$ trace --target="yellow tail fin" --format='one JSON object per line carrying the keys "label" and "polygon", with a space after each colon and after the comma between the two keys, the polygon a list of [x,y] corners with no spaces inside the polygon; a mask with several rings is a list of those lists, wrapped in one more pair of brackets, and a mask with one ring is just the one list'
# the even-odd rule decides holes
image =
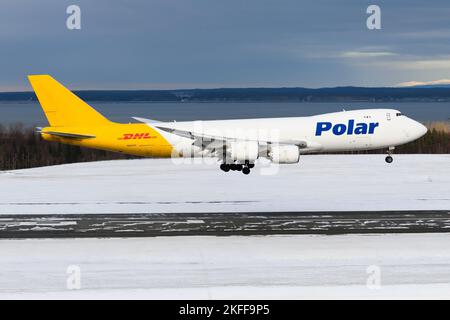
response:
{"label": "yellow tail fin", "polygon": [[44,112],[49,122],[51,127],[70,126],[97,126],[110,124],[111,122],[74,94],[50,76],[48,75],[30,75],[28,78],[34,90]]}

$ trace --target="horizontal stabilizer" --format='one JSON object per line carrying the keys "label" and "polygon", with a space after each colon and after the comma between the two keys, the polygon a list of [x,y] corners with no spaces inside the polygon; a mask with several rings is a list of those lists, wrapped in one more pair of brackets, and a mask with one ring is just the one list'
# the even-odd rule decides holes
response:
{"label": "horizontal stabilizer", "polygon": [[89,139],[97,137],[95,135],[79,134],[63,132],[49,131],[42,131],[39,133],[46,134],[65,138],[80,139]]}

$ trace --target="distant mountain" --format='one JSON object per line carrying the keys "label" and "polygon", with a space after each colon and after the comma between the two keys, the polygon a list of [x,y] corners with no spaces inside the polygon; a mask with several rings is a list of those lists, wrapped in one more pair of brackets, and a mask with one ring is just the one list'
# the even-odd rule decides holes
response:
{"label": "distant mountain", "polygon": [[[378,102],[403,101],[450,101],[450,85],[440,85],[433,85],[410,87],[384,87],[376,88],[354,87],[342,87],[311,89],[307,88],[230,88],[206,89],[168,90],[134,90],[130,91],[114,90],[110,91],[106,90],[76,91],[75,93],[86,101],[120,101],[135,102],[139,101],[158,102],[166,101],[171,102],[263,102],[347,102],[357,101]],[[37,101],[34,92],[6,92],[0,94],[0,101]]]}
{"label": "distant mountain", "polygon": [[422,85],[412,86],[409,88],[450,88],[450,84],[438,84],[434,85]]}
{"label": "distant mountain", "polygon": [[441,80],[425,81],[411,81],[399,83],[396,87],[413,88],[450,88],[450,79],[439,79]]}

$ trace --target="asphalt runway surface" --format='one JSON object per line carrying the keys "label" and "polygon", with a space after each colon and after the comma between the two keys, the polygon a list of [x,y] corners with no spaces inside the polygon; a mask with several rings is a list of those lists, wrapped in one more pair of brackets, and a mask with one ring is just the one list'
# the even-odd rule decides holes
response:
{"label": "asphalt runway surface", "polygon": [[437,232],[450,232],[450,210],[444,211],[417,211],[349,212],[281,212],[259,213],[162,213],[140,214],[99,214],[55,215],[1,215],[0,220],[0,238],[61,238],[84,237],[139,237],[197,235],[215,235],[219,236],[244,235],[303,234],[331,234],[372,233],[414,233]]}

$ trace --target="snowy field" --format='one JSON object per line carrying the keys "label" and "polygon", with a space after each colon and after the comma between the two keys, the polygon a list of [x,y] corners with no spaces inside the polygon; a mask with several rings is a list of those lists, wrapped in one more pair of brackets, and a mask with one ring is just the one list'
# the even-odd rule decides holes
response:
{"label": "snowy field", "polygon": [[[391,234],[385,235],[309,236],[200,237],[166,237],[150,238],[11,240],[0,240],[0,299],[64,299],[68,298],[157,299],[303,299],[324,298],[336,299],[397,298],[450,298],[450,236],[446,234]],[[80,268],[79,279],[81,290],[67,290],[67,281],[75,279],[67,271],[69,266]]]}
{"label": "snowy field", "polygon": [[258,165],[248,177],[238,172],[225,173],[219,170],[217,163],[174,164],[172,160],[152,159],[111,161],[65,165],[5,172],[0,172],[0,214],[50,214],[73,213],[127,213],[182,212],[310,211],[407,210],[450,210],[450,155],[395,155],[394,164],[385,164],[383,155],[311,155],[302,157],[300,164],[273,167]]}

